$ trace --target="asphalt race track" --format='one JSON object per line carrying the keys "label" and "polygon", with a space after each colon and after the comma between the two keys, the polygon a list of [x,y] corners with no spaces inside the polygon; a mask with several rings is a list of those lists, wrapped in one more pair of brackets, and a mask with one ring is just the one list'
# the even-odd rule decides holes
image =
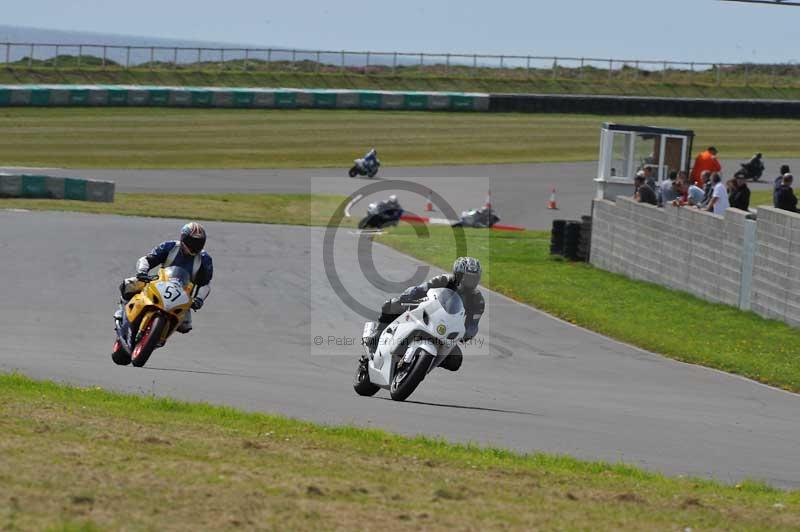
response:
{"label": "asphalt race track", "polygon": [[[491,188],[493,204],[503,223],[538,229],[550,229],[553,219],[576,219],[589,212],[594,191],[593,179],[597,172],[597,162],[557,163],[393,168],[387,164],[379,175],[379,179],[407,179],[427,186],[447,197],[456,212],[482,206],[486,198],[487,188]],[[115,181],[119,192],[220,193],[224,192],[315,193],[347,194],[372,181],[365,179],[350,179],[346,177],[346,168],[335,169],[273,170],[267,169],[249,170],[46,170],[49,175],[90,177]],[[753,190],[770,188],[771,178],[777,174],[779,165],[785,162],[800,170],[800,160],[768,160],[763,183],[750,184]],[[401,203],[407,210],[421,212],[426,200],[419,196],[399,194]],[[558,210],[545,209],[553,186],[557,189]],[[466,178],[462,186],[448,187],[441,180],[454,177]],[[722,160],[725,171],[738,168],[738,161]],[[353,211],[359,215],[366,208],[365,204]]]}
{"label": "asphalt race track", "polygon": [[[356,397],[350,384],[361,346],[313,347],[314,336],[359,338],[364,320],[346,307],[327,284],[318,255],[323,229],[209,222],[209,249],[216,262],[212,294],[205,308],[196,315],[193,333],[173,338],[164,349],[156,351],[145,369],[114,366],[109,357],[113,336],[111,314],[116,303],[118,280],[132,272],[136,259],[159,240],[175,237],[177,221],[77,214],[0,211],[0,272],[4,281],[0,307],[4,341],[0,347],[0,371],[19,370],[27,375],[144,394],[165,395],[287,415],[331,424],[350,423],[408,434],[425,434],[528,451],[566,453],[582,458],[625,462],[668,473],[715,477],[726,482],[755,477],[783,487],[800,488],[800,397],[709,369],[683,364],[635,349],[572,326],[494,294],[487,294],[487,321],[481,329],[491,353],[467,356],[460,372],[434,371],[407,403],[393,403],[383,391],[373,398]],[[363,303],[376,308],[385,294],[360,278],[355,237],[346,229],[336,234],[335,261],[343,284]],[[387,248],[376,246],[372,251],[378,269],[394,282],[406,278],[419,264]]]}

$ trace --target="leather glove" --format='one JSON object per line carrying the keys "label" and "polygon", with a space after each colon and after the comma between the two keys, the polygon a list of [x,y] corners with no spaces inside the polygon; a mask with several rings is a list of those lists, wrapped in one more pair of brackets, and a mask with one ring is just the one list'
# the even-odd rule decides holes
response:
{"label": "leather glove", "polygon": [[148,272],[138,272],[136,275],[136,279],[143,282],[149,282],[150,280],[150,276]]}
{"label": "leather glove", "polygon": [[202,307],[204,303],[203,299],[197,298],[195,298],[191,304],[191,308],[196,311],[202,308]]}

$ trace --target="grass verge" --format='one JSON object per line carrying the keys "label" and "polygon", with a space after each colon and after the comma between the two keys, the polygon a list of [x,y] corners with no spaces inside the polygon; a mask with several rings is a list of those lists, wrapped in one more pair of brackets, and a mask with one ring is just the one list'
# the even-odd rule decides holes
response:
{"label": "grass verge", "polygon": [[[690,295],[601,270],[584,263],[573,263],[549,256],[549,234],[545,232],[503,233],[474,230],[466,231],[468,252],[486,264],[485,286],[570,322],[619,340],[683,361],[716,368],[800,393],[800,332],[781,322],[766,320],[751,312],[743,312],[731,306],[710,303]],[[432,227],[430,239],[420,239],[409,227],[400,227],[379,238],[381,242],[442,268],[450,268],[456,252],[451,229]]]}
{"label": "grass verge", "polygon": [[694,78],[676,72],[664,79],[659,75],[649,76],[643,71],[639,79],[608,79],[607,74],[600,72],[581,80],[563,76],[553,80],[551,71],[541,72],[539,76],[529,76],[513,71],[484,70],[461,73],[411,71],[365,75],[355,72],[247,71],[225,70],[220,64],[217,68],[193,69],[95,69],[62,66],[58,68],[49,67],[35,68],[16,67],[0,69],[0,84],[135,84],[181,86],[274,87],[478,92],[507,93],[595,94],[701,98],[800,99],[800,87],[796,86],[796,78],[790,75],[774,79],[767,75],[760,80],[751,74],[749,85],[744,86],[742,73],[718,84],[712,74],[702,82],[695,81],[703,77],[696,74]]}
{"label": "grass verge", "polygon": [[139,529],[180,530],[250,528],[282,530],[363,530],[542,529],[736,530],[796,529],[800,526],[800,492],[781,492],[750,481],[734,487],[693,479],[672,479],[624,466],[584,462],[561,456],[515,454],[507,451],[459,445],[423,438],[407,438],[375,430],[322,426],[279,417],[210,406],[39,382],[17,375],[0,375],[0,524],[8,530],[75,529]]}
{"label": "grass verge", "polygon": [[376,146],[384,163],[390,166],[582,161],[596,160],[600,124],[605,120],[695,129],[697,136],[694,146],[717,145],[722,157],[746,159],[759,150],[770,159],[800,157],[800,121],[776,119],[734,119],[574,115],[311,110],[174,109],[147,108],[0,108],[0,161],[7,166],[94,168],[251,168],[349,167],[353,158],[361,155],[370,146]]}
{"label": "grass verge", "polygon": [[[108,203],[62,200],[13,198],[0,198],[0,209],[24,209],[42,211],[63,211],[168,218],[188,218],[211,221],[298,225],[326,225],[331,215],[341,204],[343,197],[336,196],[301,194],[194,194],[117,193],[113,203]],[[345,218],[342,224],[355,223]]]}

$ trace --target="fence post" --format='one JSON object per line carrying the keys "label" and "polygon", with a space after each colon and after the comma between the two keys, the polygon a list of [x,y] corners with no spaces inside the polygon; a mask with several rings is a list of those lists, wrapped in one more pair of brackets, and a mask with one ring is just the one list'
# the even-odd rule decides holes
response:
{"label": "fence post", "polygon": [[451,54],[447,53],[449,54],[446,54],[446,67],[445,72],[448,73],[449,73],[450,67],[450,62]]}
{"label": "fence post", "polygon": [[82,53],[83,45],[79,45],[78,49],[78,53],[77,66],[79,69],[81,66],[82,56],[83,54]]}
{"label": "fence post", "polygon": [[34,53],[34,44],[30,44],[30,52],[28,64],[29,68],[33,67],[32,66],[33,59]]}
{"label": "fence post", "polygon": [[424,66],[424,54],[422,53],[420,53],[420,66]]}
{"label": "fence post", "polygon": [[502,54],[500,57],[500,69],[503,69],[504,67],[504,57]]}
{"label": "fence post", "polygon": [[53,63],[53,67],[56,69],[58,68],[58,64],[59,48],[60,48],[59,45],[56,45],[55,48],[55,54]]}
{"label": "fence post", "polygon": [[202,58],[202,48],[198,47],[197,50],[197,60],[198,68],[201,68]]}
{"label": "fence post", "polygon": [[8,66],[10,63],[10,53],[11,45],[10,43],[6,43],[6,53],[5,57],[6,59],[5,61]]}
{"label": "fence post", "polygon": [[667,62],[665,61],[663,62],[662,75],[662,80],[666,80],[667,72]]}
{"label": "fence post", "polygon": [[224,70],[225,68],[225,56],[224,52],[225,52],[224,48],[220,48],[220,70]]}
{"label": "fence post", "polygon": [[125,68],[127,71],[130,67],[130,56],[131,48],[132,47],[128,46],[126,48],[126,59]]}
{"label": "fence post", "polygon": [[272,49],[268,49],[267,52],[267,69],[270,69],[271,67],[271,63]]}
{"label": "fence post", "polygon": [[245,56],[243,64],[243,70],[246,71],[247,71],[249,64],[249,49],[245,49]]}
{"label": "fence post", "polygon": [[749,67],[747,63],[745,63],[744,66],[744,82],[745,86],[748,86],[749,82]]}
{"label": "fence post", "polygon": [[296,68],[296,51],[294,48],[292,51],[292,55],[291,64],[292,70],[295,70]]}
{"label": "fence post", "polygon": [[151,46],[150,49],[150,69],[151,71],[154,67],[154,47]]}
{"label": "fence post", "polygon": [[341,54],[341,60],[340,67],[340,71],[343,72],[345,71],[345,51],[342,51]]}
{"label": "fence post", "polygon": [[176,46],[173,51],[173,69],[177,69],[178,59],[178,49]]}
{"label": "fence post", "polygon": [[613,67],[613,59],[609,59],[608,77],[608,81],[612,81]]}
{"label": "fence post", "polygon": [[775,87],[777,83],[777,66],[775,65],[773,65],[772,70],[772,86]]}
{"label": "fence post", "polygon": [[107,54],[107,45],[106,47],[104,44],[103,49],[102,68],[104,69],[106,68]]}
{"label": "fence post", "polygon": [[365,75],[368,74],[369,67],[370,63],[370,53],[368,50],[366,53],[365,63],[364,72]]}
{"label": "fence post", "polygon": [[585,59],[581,57],[580,61],[579,74],[579,79],[582,80],[584,79],[584,73]]}
{"label": "fence post", "polygon": [[530,56],[526,56],[526,73],[530,78],[530,64],[531,58]]}
{"label": "fence post", "polygon": [[397,66],[398,54],[399,53],[395,52],[393,54],[392,73],[395,74],[396,68]]}
{"label": "fence post", "polygon": [[716,81],[717,85],[720,85],[721,83],[721,66],[722,65],[718,64],[716,66]]}
{"label": "fence post", "polygon": [[316,66],[315,71],[318,72],[320,71],[321,65],[321,53],[320,51],[316,51]]}
{"label": "fence post", "polygon": [[554,57],[552,71],[552,79],[555,80],[557,79],[557,74],[558,68],[557,57]]}

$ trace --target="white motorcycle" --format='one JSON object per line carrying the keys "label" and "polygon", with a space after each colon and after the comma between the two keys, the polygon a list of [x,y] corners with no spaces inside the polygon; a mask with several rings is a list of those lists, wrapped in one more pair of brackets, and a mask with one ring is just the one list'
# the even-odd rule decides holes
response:
{"label": "white motorcycle", "polygon": [[371,179],[376,176],[381,165],[380,161],[376,159],[374,163],[370,164],[364,158],[354,159],[354,165],[349,169],[348,175],[352,178],[358,176],[356,175],[366,176]]}
{"label": "white motorcycle", "polygon": [[359,363],[354,382],[354,388],[357,394],[364,396],[373,396],[380,388],[389,389],[392,400],[403,401],[409,397],[430,371],[441,364],[465,334],[465,309],[461,297],[454,291],[447,288],[428,289],[426,297],[414,303],[384,330],[380,337],[374,354],[370,354],[366,343],[379,325],[375,322],[365,322],[363,335],[366,353]]}

